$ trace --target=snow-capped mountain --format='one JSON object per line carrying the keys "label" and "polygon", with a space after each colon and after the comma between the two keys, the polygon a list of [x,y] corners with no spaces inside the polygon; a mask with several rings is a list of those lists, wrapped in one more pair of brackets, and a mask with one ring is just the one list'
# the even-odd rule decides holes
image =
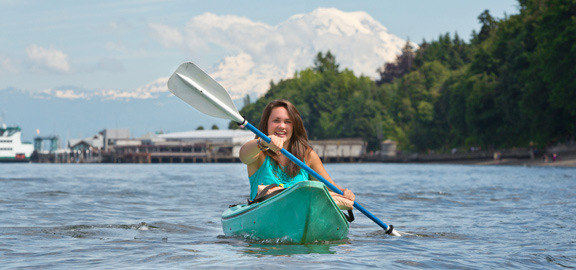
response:
{"label": "snow-capped mountain", "polygon": [[[207,72],[227,89],[238,105],[246,94],[254,98],[263,95],[269,88],[269,82],[291,78],[295,72],[312,66],[314,59],[319,52],[331,51],[342,69],[347,68],[358,74],[377,78],[376,69],[386,62],[393,61],[407,42],[389,33],[385,27],[364,12],[345,12],[332,8],[319,8],[310,13],[295,15],[275,26],[232,15],[218,15],[207,13],[192,18],[182,27],[154,24],[148,25],[151,36],[159,45],[184,52],[188,60],[206,59],[206,55],[224,55],[213,65],[203,65]],[[0,90],[0,111],[7,111],[7,119],[19,119],[16,124],[22,126],[26,138],[30,139],[37,128],[52,133],[66,131],[68,134],[60,134],[61,138],[84,137],[105,128],[130,128],[136,137],[150,131],[182,131],[184,122],[188,130],[202,125],[207,128],[216,123],[222,128],[226,127],[227,121],[204,116],[170,94],[166,86],[169,73],[155,78],[149,78],[149,83],[136,89],[86,89],[76,86],[57,86],[41,91],[24,91],[16,87]]]}
{"label": "snow-capped mountain", "polygon": [[138,88],[132,91],[126,91],[110,89],[88,90],[72,86],[63,86],[42,90],[38,92],[29,92],[30,95],[35,98],[44,99],[56,98],[74,100],[83,99],[88,100],[92,99],[109,100],[119,100],[142,99],[155,99],[159,97],[161,93],[167,92],[166,83],[167,85],[168,78],[160,78],[144,86]]}
{"label": "snow-capped mountain", "polygon": [[[268,89],[270,81],[292,78],[295,72],[312,66],[317,53],[331,51],[342,68],[348,68],[357,74],[377,78],[376,69],[386,62],[393,61],[405,45],[406,41],[388,32],[386,28],[364,11],[344,12],[334,8],[319,8],[310,13],[295,15],[275,26],[253,21],[247,18],[233,15],[216,15],[209,12],[192,18],[181,28],[175,28],[167,25],[153,24],[149,25],[152,36],[159,44],[169,48],[179,48],[188,55],[185,59],[204,59],[205,55],[217,51],[224,51],[224,56],[206,71],[226,88],[234,99],[243,98],[246,94],[256,97],[264,94]],[[134,90],[95,90],[83,91],[70,87],[56,86],[41,93],[44,95],[51,95],[58,98],[77,99],[145,99],[158,97],[158,93],[168,91],[165,84],[168,77],[150,78],[151,83]],[[411,43],[416,48],[417,44]]]}
{"label": "snow-capped mountain", "polygon": [[[268,90],[269,82],[292,77],[295,72],[311,66],[317,53],[330,50],[335,56],[341,67],[353,70],[357,75],[361,74],[375,78],[378,76],[376,69],[385,63],[394,60],[406,43],[406,41],[389,33],[387,29],[365,12],[344,12],[334,8],[320,8],[308,14],[298,14],[273,27],[248,21],[244,18],[231,16],[224,20],[205,19],[215,24],[204,26],[197,25],[206,17],[213,18],[214,14],[205,14],[189,23],[187,35],[195,36],[213,29],[218,34],[210,41],[217,45],[230,47],[230,51],[236,51],[236,53],[223,59],[208,72],[237,98],[250,94],[262,95]],[[196,30],[203,27],[208,29],[202,31]],[[255,29],[255,31],[246,31],[246,29]],[[416,48],[417,44],[411,44]]]}

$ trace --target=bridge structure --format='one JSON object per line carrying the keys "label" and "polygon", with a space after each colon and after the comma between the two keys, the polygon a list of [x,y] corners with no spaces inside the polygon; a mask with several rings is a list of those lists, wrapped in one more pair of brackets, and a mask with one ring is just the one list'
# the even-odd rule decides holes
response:
{"label": "bridge structure", "polygon": [[49,152],[55,152],[58,150],[60,143],[59,137],[57,136],[39,136],[34,138],[34,149],[39,152],[43,150],[43,142],[46,140],[50,142],[49,148]]}

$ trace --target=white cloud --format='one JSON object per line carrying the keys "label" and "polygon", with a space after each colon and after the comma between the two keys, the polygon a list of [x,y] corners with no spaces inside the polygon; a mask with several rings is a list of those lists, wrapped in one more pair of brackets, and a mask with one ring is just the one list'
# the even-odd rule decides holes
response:
{"label": "white cloud", "polygon": [[33,44],[26,48],[26,52],[29,59],[37,66],[44,69],[57,72],[66,73],[70,72],[70,66],[68,62],[68,55],[56,49],[52,48],[44,48],[37,45]]}
{"label": "white cloud", "polygon": [[[296,71],[312,66],[317,53],[330,50],[335,56],[342,69],[347,68],[352,70],[358,75],[366,75],[377,79],[376,69],[388,61],[393,61],[400,52],[406,41],[388,33],[386,28],[364,12],[343,12],[336,9],[318,9],[311,13],[296,15],[275,26],[232,15],[221,16],[209,13],[192,18],[180,29],[161,24],[148,24],[149,33],[160,44],[169,48],[177,48],[188,52],[186,58],[198,62],[218,54],[222,60],[206,71],[227,89],[233,98],[240,98],[247,94],[252,95],[262,95],[268,90],[270,81],[277,81],[292,77]],[[56,95],[62,98],[86,98],[97,97],[105,99],[143,99],[156,98],[166,91],[167,78],[162,78],[132,91],[105,89],[93,91],[72,91],[52,92],[52,96]],[[27,50],[30,59],[48,68],[62,72],[66,72],[70,70],[67,60],[67,55],[55,49],[47,49],[32,44]],[[98,65],[98,69],[118,72],[125,70],[122,63],[114,58],[102,58]],[[107,42],[106,49],[136,56],[138,52],[128,50],[121,42]]]}
{"label": "white cloud", "polygon": [[193,18],[185,25],[183,33],[186,45],[191,53],[194,53],[198,48],[210,50],[211,46],[215,45],[228,51],[232,54],[241,52],[245,52],[253,55],[259,52],[262,52],[265,47],[276,35],[273,27],[264,23],[254,22],[246,18],[233,15],[228,15],[220,16],[210,13],[205,13],[201,15]]}
{"label": "white cloud", "polygon": [[223,60],[207,71],[229,91],[234,98],[248,94],[262,95],[268,89],[270,80],[278,81],[293,76],[294,72],[312,66],[316,53],[330,50],[335,56],[341,67],[351,69],[358,75],[362,74],[374,78],[378,77],[376,69],[389,61],[393,61],[400,52],[406,41],[388,33],[387,29],[365,12],[344,12],[331,8],[321,8],[309,13],[296,15],[275,26],[252,21],[248,18],[230,15],[219,16],[208,12],[190,19],[181,31],[165,26],[155,25],[156,39],[166,47],[179,47],[188,52],[188,59],[203,59],[208,54],[221,50],[225,52]]}
{"label": "white cloud", "polygon": [[19,66],[13,59],[0,55],[0,74],[5,73],[18,73],[20,70]]}
{"label": "white cloud", "polygon": [[159,40],[162,45],[168,48],[177,48],[183,46],[183,38],[181,33],[177,29],[170,27],[166,25],[158,24],[149,24],[149,28],[151,32],[152,36]]}

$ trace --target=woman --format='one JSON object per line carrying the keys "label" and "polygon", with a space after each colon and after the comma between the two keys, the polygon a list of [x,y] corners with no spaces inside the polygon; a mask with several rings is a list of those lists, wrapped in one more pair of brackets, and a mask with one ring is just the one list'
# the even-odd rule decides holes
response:
{"label": "woman", "polygon": [[268,134],[271,140],[269,144],[258,138],[245,143],[240,150],[240,160],[247,165],[251,191],[249,200],[254,200],[258,193],[258,187],[276,184],[286,188],[298,182],[308,180],[316,180],[303,169],[280,153],[281,149],[285,149],[304,162],[312,169],[343,192],[343,198],[335,193],[331,193],[338,205],[343,209],[350,209],[355,197],[352,191],[343,188],[335,184],[326,171],[318,155],[308,144],[308,138],[300,114],[293,104],[286,100],[278,99],[269,103],[264,110],[258,130]]}

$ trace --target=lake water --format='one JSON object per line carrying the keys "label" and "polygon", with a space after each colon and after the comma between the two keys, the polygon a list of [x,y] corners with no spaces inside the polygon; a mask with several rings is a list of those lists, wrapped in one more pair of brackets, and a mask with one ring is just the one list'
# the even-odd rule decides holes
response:
{"label": "lake water", "polygon": [[326,168],[337,183],[354,191],[358,202],[380,219],[405,234],[400,237],[386,236],[381,228],[357,211],[347,241],[301,245],[254,241],[224,237],[219,217],[229,204],[245,202],[248,192],[248,182],[245,167],[241,164],[90,165],[86,164],[0,164],[0,268],[20,269],[158,269],[271,268],[288,269],[310,267],[317,269],[397,268],[412,269],[441,268],[472,269],[559,269],[576,267],[576,168],[397,164],[327,164]]}

